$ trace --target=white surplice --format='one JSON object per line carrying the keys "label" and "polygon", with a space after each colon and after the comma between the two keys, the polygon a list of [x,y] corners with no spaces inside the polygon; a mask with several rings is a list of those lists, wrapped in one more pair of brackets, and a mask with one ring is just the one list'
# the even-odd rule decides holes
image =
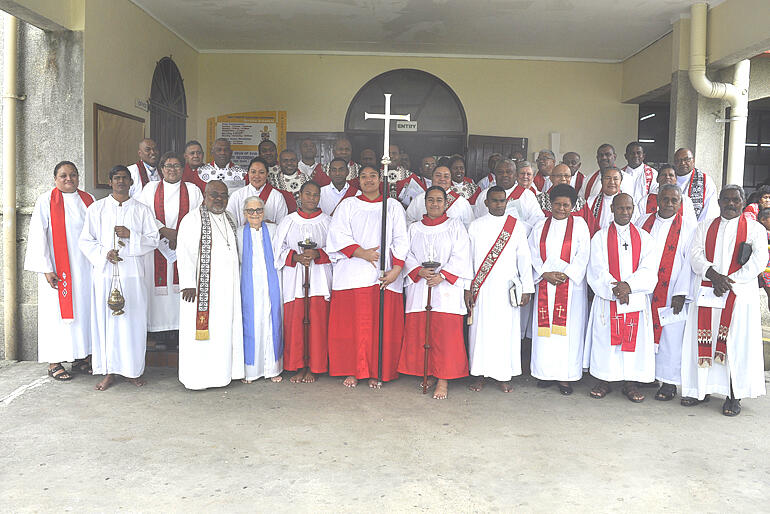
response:
{"label": "white surplice", "polygon": [[[531,371],[532,376],[541,380],[576,381],[582,377],[583,369],[583,352],[588,310],[588,304],[585,275],[589,259],[591,243],[590,231],[585,221],[580,216],[573,216],[573,228],[569,264],[560,258],[568,221],[552,219],[546,239],[546,256],[545,263],[541,257],[540,242],[546,219],[534,226],[530,235],[529,242],[534,272],[533,276],[537,286],[531,302],[533,305]],[[546,286],[547,282],[541,278],[544,272],[560,272],[569,276],[566,335],[551,334],[547,337],[538,335],[537,301],[540,288]],[[553,322],[556,286],[547,285],[548,311]]]}
{"label": "white surplice", "polygon": [[52,192],[48,191],[37,198],[30,221],[24,269],[37,273],[38,292],[38,362],[69,362],[87,357],[91,352],[90,314],[92,281],[90,263],[80,250],[78,243],[85,217],[86,207],[78,193],[62,193],[65,217],[65,229],[72,287],[73,320],[62,321],[58,290],[51,287],[43,274],[56,271],[51,224],[50,201]]}
{"label": "white surplice", "polygon": [[[451,218],[459,219],[467,228],[475,217],[472,208],[467,199],[458,195],[452,202],[446,212],[447,216]],[[427,212],[425,204],[425,198],[426,192],[423,191],[414,197],[406,210],[406,214],[407,224],[412,224],[420,221]],[[447,193],[447,200],[451,199],[448,195],[457,193]]]}
{"label": "white surplice", "polygon": [[[694,218],[683,217],[679,238],[671,272],[665,306],[670,307],[673,296],[686,296],[686,302],[683,309],[691,308],[693,297],[691,293],[692,285],[696,278],[692,273],[689,261],[692,240],[697,226]],[[655,358],[655,379],[671,384],[681,385],[681,364],[683,337],[685,326],[685,320],[663,326],[660,340]],[[665,219],[655,213],[646,215],[638,220],[635,224],[641,231],[645,222],[650,216],[654,216],[655,220],[650,234],[654,242],[654,248],[656,270],[661,268],[661,261],[669,232],[675,216]]]}
{"label": "white surplice", "polygon": [[[230,195],[227,206],[227,211],[235,223],[236,227],[238,228],[246,224],[246,219],[243,211],[244,207],[244,203],[246,199],[253,196],[258,197],[267,185],[267,183],[257,190],[252,184],[239,189]],[[288,209],[283,194],[278,190],[273,187],[264,204],[264,221],[279,224],[288,213]]]}
{"label": "white surplice", "polygon": [[[650,195],[658,195],[659,184],[654,183],[649,194],[645,195],[636,203],[633,215],[633,222],[636,223],[640,219],[645,220],[651,213],[646,212]],[[682,213],[693,225],[697,225],[697,220],[691,199],[687,195],[681,194],[682,204]],[[657,212],[657,207],[656,207],[653,212]]]}
{"label": "white surplice", "polygon": [[[517,221],[507,244],[481,287],[472,312],[473,322],[469,329],[469,359],[471,375],[490,377],[499,381],[508,381],[513,376],[521,374],[520,306],[511,306],[509,299],[509,282],[513,280],[521,283],[521,293],[533,293],[532,265],[525,224]],[[488,214],[471,223],[469,231],[474,274],[476,273],[500,234],[508,216],[495,216]]]}
{"label": "white surplice", "polygon": [[[526,233],[529,234],[531,228],[545,217],[540,207],[535,194],[530,190],[525,190],[518,199],[512,199],[507,202],[506,207],[506,214],[514,216],[519,221],[523,221],[526,225]],[[480,193],[474,206],[474,214],[476,218],[480,218],[488,214],[489,211],[485,203],[489,189],[485,189]],[[510,196],[517,185],[505,190],[506,197]]]}
{"label": "white surplice", "polygon": [[[768,261],[767,233],[764,227],[755,221],[748,219],[746,243],[751,246],[752,253],[747,263],[729,276],[734,282],[732,287],[736,297],[732,318],[726,342],[726,363],[722,364],[712,360],[711,367],[699,367],[697,342],[698,316],[698,302],[697,297],[690,310],[686,325],[682,358],[682,396],[703,399],[707,393],[729,396],[731,381],[735,398],[752,398],[766,394],[763,356],[762,324],[757,283],[757,276],[765,267]],[[705,250],[706,235],[712,219],[699,224],[692,244],[691,265],[696,276],[695,287],[696,294],[708,268],[712,267],[721,274],[727,274],[733,254],[737,233],[738,217],[728,220],[722,218],[716,240],[713,263],[707,260]],[[722,309],[713,308],[711,319],[712,339],[716,339]]]}
{"label": "white surplice", "polygon": [[[197,297],[193,302],[181,301],[179,320],[179,380],[188,389],[201,389],[226,386],[234,379],[244,378],[243,339],[241,306],[239,253],[237,239],[226,218],[226,212],[218,215],[209,213],[211,220],[211,260],[209,290],[209,340],[196,340]],[[189,211],[182,221],[177,237],[177,252],[180,289],[198,289],[199,251],[202,225],[200,208]]]}
{"label": "white surplice", "polygon": [[[270,300],[262,229],[249,228],[252,242],[252,274],[253,296],[253,309],[255,348],[254,354],[255,358],[253,365],[245,364],[242,351],[241,354],[246,380],[254,380],[264,377],[271,378],[279,375],[283,370],[283,362],[282,357],[276,359],[275,354]],[[276,224],[266,223],[271,246],[277,229]],[[239,251],[243,252],[243,235],[244,227],[239,227],[238,232]],[[281,281],[281,272],[278,270],[278,280]],[[243,262],[243,256],[241,252],[241,262]]]}
{"label": "white surplice", "polygon": [[[632,196],[636,204],[652,190],[652,188],[657,186],[657,179],[658,171],[642,162],[637,168],[632,168],[628,165],[624,166],[621,171],[624,175],[623,181],[630,179],[633,183],[633,191]],[[651,177],[650,187],[647,186],[647,170],[649,170]]]}
{"label": "white surplice", "polygon": [[[180,300],[179,285],[173,283],[174,271],[174,262],[167,259],[166,268],[167,288],[163,291],[156,290],[154,264],[155,252],[150,252],[145,257],[145,281],[149,297],[148,332],[154,332],[178,330],[179,324],[179,306]],[[198,187],[191,183],[178,182],[173,184],[164,181],[164,206],[165,224],[161,223],[154,215],[157,230],[166,227],[176,230],[179,212],[180,190],[183,183],[187,190],[189,201],[189,208],[188,212],[200,206],[203,201],[203,196]],[[156,214],[154,209],[155,195],[160,182],[149,182],[137,197],[138,201],[146,205]],[[160,245],[168,246],[168,241],[161,237]]]}
{"label": "white surplice", "polygon": [[615,279],[610,273],[608,255],[608,228],[602,229],[593,236],[591,243],[591,251],[587,273],[587,282],[595,294],[590,312],[584,352],[584,367],[589,368],[592,376],[605,381],[624,381],[653,382],[655,373],[655,354],[651,311],[649,295],[657,282],[657,266],[654,242],[646,231],[638,229],[641,243],[639,265],[634,273],[630,224],[622,226],[615,224],[617,230],[619,266],[621,281],[626,282],[643,306],[640,316],[635,348],[633,352],[621,351],[621,345],[611,346],[611,333],[610,302],[616,300],[612,290]]}
{"label": "white surplice", "polygon": [[[336,208],[350,188],[355,187],[346,181],[343,187],[340,191],[331,183],[321,187],[320,192],[320,200],[318,205],[325,214],[329,216],[332,216]],[[354,195],[358,197],[361,193],[359,189]]]}
{"label": "white surplice", "polygon": [[[304,298],[304,266],[299,265],[291,266],[284,265],[290,252],[300,254],[304,251],[298,246],[299,242],[309,239],[317,244],[316,249],[325,251],[326,240],[332,218],[322,212],[317,216],[310,218],[303,218],[298,211],[287,216],[278,226],[273,238],[275,266],[282,274],[281,280],[282,286],[283,303],[287,303],[299,298]],[[322,296],[327,302],[330,298],[332,272],[332,266],[330,262],[322,264],[312,262],[310,266],[310,282],[309,297]]]}
{"label": "white surplice", "polygon": [[[121,204],[111,195],[97,201],[88,208],[79,242],[80,249],[92,264],[91,331],[93,356],[92,367],[94,374],[116,374],[135,379],[143,374],[145,362],[148,298],[144,275],[144,256],[158,248],[159,238],[153,212],[145,205],[131,197]],[[122,261],[117,264],[125,304],[123,315],[115,316],[106,304],[111,291],[113,271],[116,265],[108,262],[106,257],[108,252],[115,248],[119,239],[126,245],[118,250]],[[115,238],[115,226],[124,226],[130,230],[130,238]]]}
{"label": "white surplice", "polygon": [[599,229],[606,229],[613,222],[614,218],[611,208],[613,200],[617,193],[611,196],[600,193],[602,197],[602,203],[599,208],[599,212],[596,212],[596,209],[599,195],[596,195],[590,198],[587,202],[588,207],[594,216],[596,224],[597,224]]}
{"label": "white surplice", "polygon": [[133,183],[129,190],[129,195],[133,197],[141,193],[144,187],[148,186],[154,182],[159,182],[162,178],[157,168],[151,167],[148,163],[143,162],[148,178],[148,182],[146,186],[142,184],[138,166],[136,163],[127,166]]}
{"label": "white surplice", "polygon": [[[705,199],[703,203],[703,208],[699,215],[696,213],[697,219],[699,223],[708,220],[712,220],[720,216],[720,209],[718,205],[718,192],[713,180],[702,170],[700,170],[704,175]],[[694,177],[694,170],[686,175],[682,176],[677,175],[677,184],[682,192],[682,194],[691,198],[691,182]]]}

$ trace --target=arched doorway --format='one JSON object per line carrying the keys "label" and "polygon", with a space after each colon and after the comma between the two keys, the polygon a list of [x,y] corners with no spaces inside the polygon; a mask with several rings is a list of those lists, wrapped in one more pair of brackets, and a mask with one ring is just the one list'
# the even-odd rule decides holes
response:
{"label": "arched doorway", "polygon": [[176,65],[170,57],[163,57],[157,64],[153,75],[149,102],[150,106],[150,136],[157,144],[160,152],[173,151],[181,153],[185,146],[187,112],[186,107],[186,97],[182,77]]}
{"label": "arched doorway", "polygon": [[412,120],[417,122],[417,132],[397,131],[395,122],[391,123],[391,140],[410,156],[413,170],[424,155],[449,155],[455,153],[465,154],[467,138],[467,122],[464,109],[458,97],[446,83],[432,74],[417,69],[396,69],[381,74],[368,81],[357,93],[349,106],[345,121],[345,132],[352,142],[355,158],[364,148],[370,148],[381,154],[383,147],[383,124],[381,120],[364,120],[364,112],[382,113],[384,108],[384,93],[392,93],[391,111],[396,114],[410,114]]}

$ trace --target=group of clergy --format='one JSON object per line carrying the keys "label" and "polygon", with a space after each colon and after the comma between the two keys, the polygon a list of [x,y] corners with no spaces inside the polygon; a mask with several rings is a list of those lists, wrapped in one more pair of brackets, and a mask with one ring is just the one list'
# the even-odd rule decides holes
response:
{"label": "group of clergy", "polygon": [[[543,388],[554,384],[566,396],[587,369],[597,380],[589,394],[601,399],[611,392],[611,382],[623,382],[622,393],[633,402],[645,400],[639,385],[660,380],[656,400],[671,400],[681,385],[682,406],[696,405],[714,394],[724,395],[723,415],[738,415],[741,399],[765,394],[757,278],[768,264],[768,231],[754,219],[770,219],[770,210],[744,214],[745,194],[740,186],[725,186],[718,195],[713,181],[695,166],[691,150],[678,149],[671,164],[655,170],[644,163],[644,148],[635,141],[625,148],[626,167],[615,167],[615,149],[606,143],[597,149],[598,171],[586,177],[580,172],[581,156],[569,151],[558,164],[551,150],[539,151],[534,168],[527,160],[491,155],[488,174],[477,184],[466,176],[463,157],[423,157],[416,173],[403,166],[398,146],[390,146],[386,178],[373,150],[361,151],[361,163],[353,162],[351,142],[341,137],[334,145],[334,158],[324,165],[316,161],[317,148],[311,139],[300,142],[300,156],[265,139],[245,170],[233,164],[229,141],[217,138],[211,150],[215,161],[203,165],[203,149],[197,141],[187,143],[183,157],[169,152],[160,157],[152,139],[140,141],[138,163],[109,171],[110,195],[99,201],[79,189],[76,165],[64,160],[54,168],[55,187],[38,198],[30,225],[25,269],[39,273],[39,361],[49,363],[49,376],[68,381],[76,372],[106,375],[96,388],[106,390],[120,375],[142,386],[147,332],[179,331],[179,380],[189,389],[221,387],[238,378],[248,383],[263,377],[279,382],[283,370],[294,371],[292,382],[312,382],[322,373],[341,377],[348,388],[365,379],[373,389],[403,373],[422,377],[422,390],[433,389],[433,398],[447,398],[448,381],[473,374],[472,391],[482,390],[485,378],[495,379],[504,393],[512,391],[511,378],[522,373],[521,340],[532,339],[531,372]],[[383,232],[383,193],[389,198]],[[116,291],[124,302],[114,307]]]}

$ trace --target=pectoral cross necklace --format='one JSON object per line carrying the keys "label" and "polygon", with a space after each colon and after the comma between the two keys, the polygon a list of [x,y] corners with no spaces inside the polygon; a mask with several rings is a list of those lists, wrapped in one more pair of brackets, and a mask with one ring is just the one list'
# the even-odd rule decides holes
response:
{"label": "pectoral cross necklace", "polygon": [[218,232],[223,236],[227,245],[228,249],[232,248],[231,247],[229,239],[227,229],[223,230],[220,226],[215,215],[211,215],[212,224],[216,227]]}

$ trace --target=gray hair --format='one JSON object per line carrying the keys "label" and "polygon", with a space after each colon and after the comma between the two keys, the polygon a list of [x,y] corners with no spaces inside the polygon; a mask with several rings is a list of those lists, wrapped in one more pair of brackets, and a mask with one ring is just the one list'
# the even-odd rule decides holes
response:
{"label": "gray hair", "polygon": [[504,165],[510,166],[514,171],[514,173],[517,169],[517,167],[516,162],[511,159],[500,159],[496,164],[493,171],[497,171],[497,169],[502,167]]}
{"label": "gray hair", "polygon": [[517,171],[524,168],[528,168],[533,169],[532,163],[530,161],[524,160],[520,160],[522,161],[516,161],[516,167]]}
{"label": "gray hair", "polygon": [[254,201],[258,202],[264,209],[264,201],[258,196],[250,196],[246,198],[245,199],[243,203],[243,208],[245,209],[248,204],[253,201]]}
{"label": "gray hair", "polygon": [[682,194],[680,189],[679,188],[676,184],[664,184],[659,187],[658,191],[658,195],[666,191],[675,191],[680,198]]}
{"label": "gray hair", "polygon": [[538,157],[541,155],[545,155],[549,157],[555,161],[556,160],[554,152],[549,149],[541,149],[538,153]]}
{"label": "gray hair", "polygon": [[719,194],[719,198],[721,199],[723,194],[727,191],[734,190],[738,191],[739,194],[744,205],[745,205],[746,201],[746,197],[744,189],[740,185],[734,184],[726,184],[722,189]]}

